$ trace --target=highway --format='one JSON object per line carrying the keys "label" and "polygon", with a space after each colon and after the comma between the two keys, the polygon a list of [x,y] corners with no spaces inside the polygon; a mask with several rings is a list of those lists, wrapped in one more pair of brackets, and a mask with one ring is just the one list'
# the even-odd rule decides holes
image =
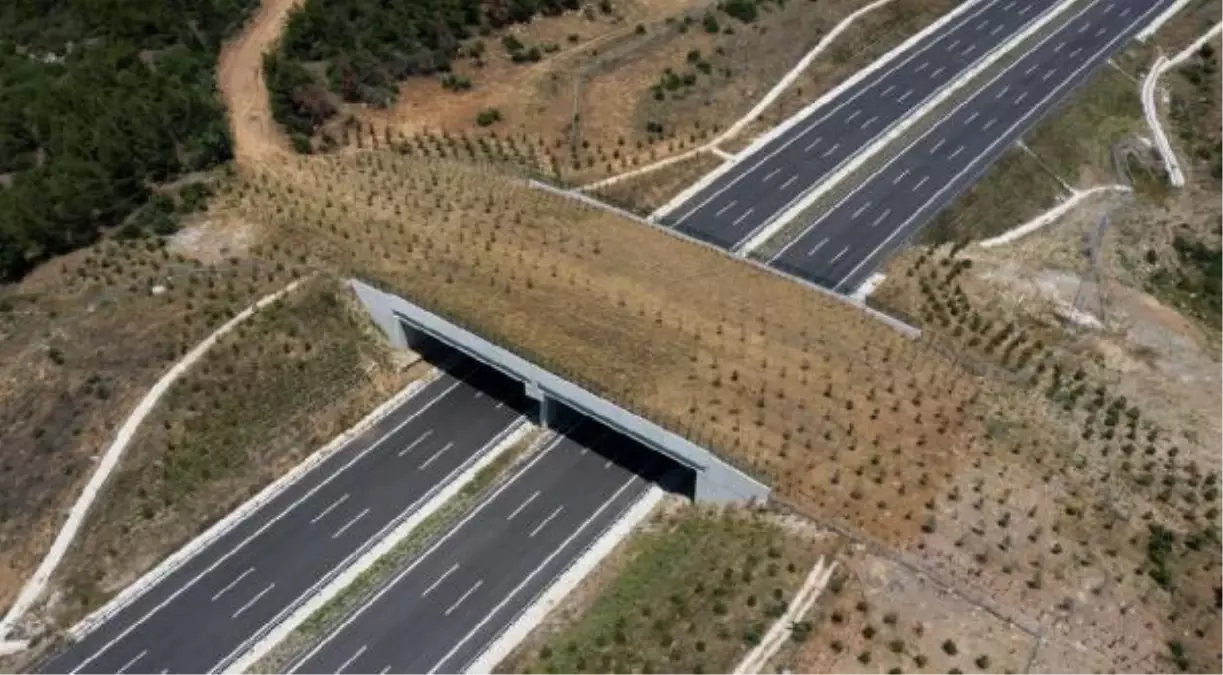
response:
{"label": "highway", "polygon": [[1172,0],[1094,0],[1078,8],[1069,21],[945,116],[810,224],[769,262],[774,267],[841,292],[851,291],[891,254],[976,181],[1015,141],[1107,63],[1107,59]]}
{"label": "highway", "polygon": [[883,135],[989,53],[991,49],[1014,36],[1055,6],[1059,0],[986,0],[940,29],[938,34],[905,50],[890,63],[812,112],[805,119],[757,149],[730,172],[724,174],[659,221],[683,233],[728,250],[734,250],[843,166],[858,152]]}
{"label": "highway", "polygon": [[207,672],[223,668],[371,545],[524,421],[523,386],[464,360],[301,478],[84,637],[55,656],[41,667],[43,672]]}
{"label": "highway", "polygon": [[505,628],[649,488],[651,482],[675,477],[674,463],[588,422],[549,445],[353,615],[292,667],[291,672],[321,673],[462,672]]}

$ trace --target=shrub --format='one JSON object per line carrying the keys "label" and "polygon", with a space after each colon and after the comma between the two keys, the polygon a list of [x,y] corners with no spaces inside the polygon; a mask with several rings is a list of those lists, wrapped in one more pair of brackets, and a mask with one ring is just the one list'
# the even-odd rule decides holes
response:
{"label": "shrub", "polygon": [[954,641],[950,639],[946,639],[942,644],[942,649],[947,655],[952,656],[956,655],[958,653],[958,649]]}
{"label": "shrub", "polygon": [[487,108],[478,112],[476,120],[478,125],[482,127],[486,127],[502,120],[502,116],[498,109],[494,108]]}
{"label": "shrub", "polygon": [[711,34],[715,34],[719,32],[720,28],[719,24],[715,15],[711,13],[706,13],[703,19],[703,24],[706,31]]}
{"label": "shrub", "polygon": [[753,0],[726,0],[722,9],[730,16],[744,23],[751,23],[757,18],[758,14],[757,6]]}

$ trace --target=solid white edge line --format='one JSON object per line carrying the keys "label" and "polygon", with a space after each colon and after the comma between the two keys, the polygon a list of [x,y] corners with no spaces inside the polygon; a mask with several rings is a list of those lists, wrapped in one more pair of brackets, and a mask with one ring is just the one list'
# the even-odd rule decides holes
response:
{"label": "solid white edge line", "polygon": [[226,335],[260,310],[276,302],[313,277],[309,276],[293,281],[283,288],[258,299],[213,331],[167,369],[149,389],[126,417],[98,461],[81,491],[68,510],[67,515],[33,573],[24,583],[0,620],[0,654],[16,653],[28,647],[27,640],[8,640],[14,629],[44,594],[51,583],[54,574],[84,525],[91,510],[146,419],[160,405],[165,394],[185,375]]}
{"label": "solid white edge line", "polygon": [[414,420],[463,383],[462,379],[456,379],[454,383],[447,387],[444,391],[406,419],[325,478],[292,503],[263,524],[252,534],[248,536],[180,587],[108,642],[75,667],[72,672],[76,672],[85,667],[99,656],[121,641],[134,630],[194,585],[291,512],[312,497],[339,475],[381,446],[385,440]]}
{"label": "solid white edge line", "polygon": [[[342,575],[350,578],[338,579],[311,599],[307,605],[279,625],[275,630],[225,669],[225,675],[239,675],[248,669],[319,609],[362,573],[356,567],[367,567],[383,556],[427,517],[437,510],[476,476],[479,471],[503,452],[518,442],[521,438],[508,439],[484,457],[460,477],[451,482],[444,494],[439,494],[417,513],[429,510],[429,514],[412,518],[383,541],[376,551],[372,550]],[[548,440],[548,445],[510,478],[502,483],[427,549],[368,599],[308,652],[297,659],[284,674],[292,675],[356,620],[429,556],[487,506],[555,448],[566,438],[559,434]]]}
{"label": "solid white edge line", "polygon": [[[736,175],[725,185],[718,189],[711,195],[683,213],[680,217],[669,225],[676,228],[709,203],[763,166],[770,160],[855,101],[880,84],[897,71],[931,49],[947,36],[942,34],[903,59],[873,82],[853,92],[849,97],[813,119],[807,121],[806,127],[792,138],[782,143],[777,147],[764,154],[762,158],[756,159],[750,167]],[[974,9],[974,14],[962,20],[947,31],[952,33],[963,28],[980,13],[996,4],[1001,0],[984,0],[984,4]],[[839,142],[820,156],[827,157],[840,146]],[[912,87],[897,101],[903,103],[912,93]],[[879,134],[887,132],[885,127]],[[741,153],[745,158],[747,154]]]}
{"label": "solid white edge line", "polygon": [[[737,162],[741,162],[764,146],[796,125],[849,89],[855,86],[889,64],[904,52],[921,43],[985,0],[968,0],[861,69],[794,115],[753,141],[749,146],[737,153]],[[735,164],[719,166],[683,190],[652,213],[648,218],[652,223],[668,215],[733,168]],[[824,50],[819,47],[829,45],[859,17],[888,4],[892,0],[879,0],[855,11],[824,36],[811,52],[807,63],[800,63],[801,68],[796,68],[795,78],[806,68],[814,57]],[[736,124],[743,123],[740,128],[733,127],[723,136],[728,138],[756,119],[766,106],[757,105],[761,108],[753,117],[751,112]]]}
{"label": "solid white edge line", "polygon": [[962,176],[975,168],[979,160],[996,148],[999,143],[1030,118],[1034,112],[1057,95],[1086,69],[1094,65],[1092,61],[1101,54],[1111,49],[1116,42],[1124,37],[1128,39],[1133,37],[1126,35],[1131,28],[1140,22],[1158,6],[1153,5],[1105,44],[1104,48],[1097,50],[1077,68],[1015,122],[1011,125],[982,151],[975,156],[966,166],[955,174],[936,192],[920,206],[883,241],[855,266],[850,272],[843,276],[834,289],[838,288],[898,235],[910,225],[919,213],[935,201]]}
{"label": "solid white edge line", "polygon": [[571,592],[642,522],[646,519],[666,496],[666,491],[657,485],[652,485],[617,521],[559,576],[528,606],[474,659],[464,672],[482,675],[489,673],[521,643],[548,615]]}
{"label": "solid white edge line", "polygon": [[109,602],[91,613],[68,630],[69,638],[77,642],[124,608],[207,546],[228,532],[259,508],[273,499],[396,409],[443,376],[442,370],[434,369],[425,376],[412,382],[377,407],[352,427],[338,435],[325,445],[198,536],[168,557],[118,594]]}
{"label": "solid white edge line", "polygon": [[[827,218],[838,208],[854,196],[869,183],[906,155],[911,148],[937,130],[962,109],[972,103],[995,83],[1015,70],[1030,56],[1038,51],[1044,44],[1067,28],[1076,19],[1102,0],[1090,0],[1087,5],[1070,19],[1063,28],[1043,38],[1035,45],[1026,51],[1009,67],[996,74],[970,96],[937,120],[916,139],[891,156],[885,164],[860,181],[846,194],[831,207],[794,237],[774,255],[768,261],[770,265],[784,256],[787,251]],[[811,205],[815,199],[809,198],[802,201],[764,230],[743,251],[749,252],[771,238],[782,226]],[[1073,4],[1078,0],[1067,0],[1062,5],[1045,15],[1050,22],[1054,16],[1060,15],[1066,5]],[[876,152],[881,148],[869,148],[860,153],[861,158]],[[1037,30],[1043,22],[1036,22],[1029,27]],[[823,191],[828,190],[830,178],[825,181]],[[1027,36],[1021,35],[1017,39],[1021,41]],[[820,190],[816,190],[813,195],[819,196]],[[881,139],[881,143],[890,139]],[[959,150],[951,156],[959,154]]]}
{"label": "solid white edge line", "polygon": [[[923,104],[911,110],[909,115],[890,126],[868,145],[857,152],[850,160],[843,162],[835,173],[827,176],[803,195],[792,201],[790,206],[764,223],[751,235],[737,245],[735,251],[737,255],[746,256],[767,242],[790,222],[869,160],[900,138],[916,123],[1032,36],[1077,4],[1080,0],[1063,0],[1061,2],[1030,21],[1004,43],[993,48],[966,70],[925,100]],[[1043,41],[1021,54],[1019,60],[1024,59],[1047,40]],[[769,260],[778,260],[788,245]],[[801,238],[810,227],[808,227],[791,242]],[[935,122],[935,128],[948,115]],[[1002,72],[1010,72],[1010,67]]]}
{"label": "solid white edge line", "polygon": [[359,549],[334,568],[342,571],[328,580],[324,579],[299,596],[297,603],[284,610],[260,629],[257,634],[236,648],[210,670],[222,669],[227,673],[243,672],[254,664],[365,571],[473,480],[479,472],[523,438],[534,428],[525,418],[519,417],[514,420],[496,437],[474,455],[475,461],[459,467],[438,484],[442,486],[422,504],[418,501],[403,511],[411,514],[393,529],[385,529],[369,541],[375,542],[363,551]]}
{"label": "solid white edge line", "polygon": [[585,520],[529,574],[524,578],[478,623],[441,658],[428,670],[430,674],[434,673],[473,637],[480,630],[507,604],[516,597],[527,584],[544,568],[567,548],[581,533],[631,486],[641,478],[633,473],[618,489]]}

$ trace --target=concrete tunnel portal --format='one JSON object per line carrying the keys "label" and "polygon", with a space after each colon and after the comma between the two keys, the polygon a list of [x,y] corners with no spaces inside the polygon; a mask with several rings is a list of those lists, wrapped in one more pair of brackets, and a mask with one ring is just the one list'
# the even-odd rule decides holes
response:
{"label": "concrete tunnel portal", "polygon": [[351,280],[350,284],[366,309],[395,347],[418,349],[437,343],[521,383],[526,397],[535,403],[539,423],[561,433],[573,429],[577,420],[583,421],[582,427],[599,426],[646,450],[663,455],[669,463],[685,468],[690,472],[691,494],[696,501],[710,503],[768,501],[769,487],[720,459],[712,452],[591,392],[396,295],[384,292],[360,281]]}

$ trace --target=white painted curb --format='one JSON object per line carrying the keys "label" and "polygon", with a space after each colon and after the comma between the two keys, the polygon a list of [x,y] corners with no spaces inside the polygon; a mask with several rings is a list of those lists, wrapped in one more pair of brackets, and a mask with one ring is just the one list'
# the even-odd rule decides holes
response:
{"label": "white painted curb", "polygon": [[[44,592],[53,574],[75,538],[90,509],[144,420],[174,383],[184,374],[221,338],[261,309],[275,302],[301,285],[305,279],[298,279],[280,290],[261,298],[214,331],[179,360],[153,385],[124,422],[71,509],[67,519],[33,575],[26,583],[0,623],[0,639],[8,638],[17,623]],[[24,641],[4,642],[4,653],[13,653],[24,648]]]}
{"label": "white painted curb", "polygon": [[1155,96],[1159,80],[1163,74],[1192,57],[1203,45],[1223,31],[1223,23],[1216,23],[1212,28],[1170,59],[1161,55],[1143,80],[1141,90],[1141,98],[1144,115],[1154,137],[1155,143],[1163,161],[1169,182],[1174,187],[1179,188],[1185,186],[1185,177],[1167,135],[1161,125]]}
{"label": "white painted curb", "polygon": [[1006,42],[994,47],[986,56],[960,75],[954,82],[944,87],[917,109],[912,111],[886,133],[881,135],[865,148],[860,150],[834,173],[791,202],[790,206],[768,224],[761,228],[739,248],[739,255],[747,255],[773,237],[792,220],[806,210],[825,194],[873,157],[902,136],[919,121],[1025,41],[1066,12],[1074,5],[1078,4],[1079,0],[1063,0]]}
{"label": "white painted curb", "polygon": [[[321,609],[379,559],[388,553],[417,527],[453,498],[487,466],[534,430],[534,426],[521,419],[517,427],[489,450],[478,455],[479,459],[449,483],[402,523],[389,533],[275,627],[244,653],[237,656],[225,667],[224,673],[244,673],[264,657],[317,611]],[[545,433],[536,444],[551,436]]]}
{"label": "white painted curb", "polygon": [[1123,185],[1107,185],[1094,187],[1084,191],[1076,191],[1067,199],[1058,205],[1035,218],[1023,224],[1009,230],[995,237],[979,241],[977,245],[983,248],[991,248],[1011,243],[1036,231],[1053,222],[1067,213],[1087,198],[1093,195],[1104,192],[1131,192],[1131,188]]}
{"label": "white painted curb", "polygon": [[1158,16],[1145,28],[1136,35],[1136,39],[1145,42],[1150,38],[1168,21],[1179,11],[1188,4],[1192,0],[1177,0]]}
{"label": "white painted curb", "polygon": [[568,594],[573,591],[590,572],[655,509],[667,494],[659,485],[654,485],[628,509],[530,605],[465,669],[465,673],[488,674],[517,647]]}
{"label": "white painted curb", "polygon": [[[961,15],[973,8],[984,0],[967,0],[939,19],[866,66],[776,127],[755,140],[746,148],[736,154],[741,160],[747,158],[773,139],[801,122],[821,107],[875,72],[886,66],[903,52],[925,40]],[[734,164],[719,166],[651,214],[649,219],[656,220],[668,214],[732,168]],[[882,6],[887,3],[877,1],[851,14],[823,38],[813,51],[825,49],[832,39],[848,28],[851,22],[867,12]]]}
{"label": "white painted curb", "polygon": [[733,671],[737,675],[748,675],[760,672],[783,645],[789,636],[794,622],[806,614],[814,605],[837,567],[836,563],[826,566],[822,556],[811,571],[784,614],[776,620],[759,644],[746,655]]}

